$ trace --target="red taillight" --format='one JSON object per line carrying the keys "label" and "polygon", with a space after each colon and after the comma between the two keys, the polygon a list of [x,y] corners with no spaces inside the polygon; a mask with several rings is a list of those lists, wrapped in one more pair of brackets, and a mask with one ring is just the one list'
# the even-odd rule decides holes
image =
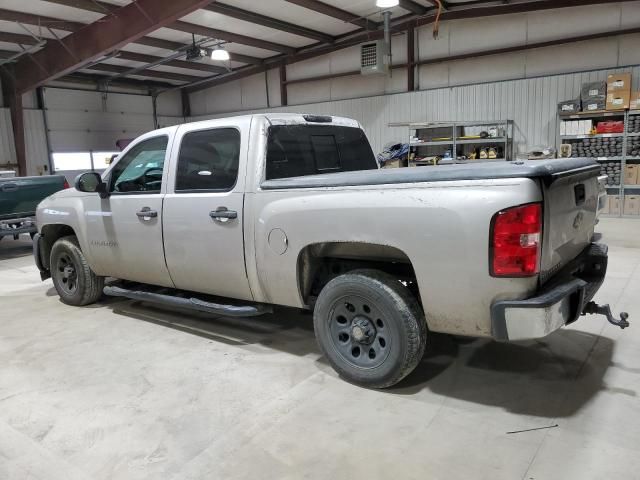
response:
{"label": "red taillight", "polygon": [[540,265],[542,225],[542,209],[541,204],[537,203],[512,208],[499,212],[494,217],[492,223],[492,245],[491,272],[493,276],[512,277],[518,277],[533,276],[539,273]]}
{"label": "red taillight", "polygon": [[70,186],[67,180],[65,178],[63,185],[63,189],[69,189],[70,187]]}

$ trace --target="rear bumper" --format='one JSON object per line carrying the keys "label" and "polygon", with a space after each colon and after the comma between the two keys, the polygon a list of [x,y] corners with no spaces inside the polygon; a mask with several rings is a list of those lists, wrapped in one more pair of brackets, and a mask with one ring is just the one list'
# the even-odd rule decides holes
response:
{"label": "rear bumper", "polygon": [[8,220],[4,220],[0,221],[0,237],[9,236],[14,236],[29,233],[33,233],[37,231],[36,221],[34,217],[26,217],[24,218],[19,218]]}
{"label": "rear bumper", "polygon": [[564,326],[577,320],[603,283],[607,271],[608,246],[594,243],[585,250],[559,273],[534,297],[525,300],[499,301],[494,303],[491,308],[492,320],[492,335],[496,340],[511,341],[541,338]]}

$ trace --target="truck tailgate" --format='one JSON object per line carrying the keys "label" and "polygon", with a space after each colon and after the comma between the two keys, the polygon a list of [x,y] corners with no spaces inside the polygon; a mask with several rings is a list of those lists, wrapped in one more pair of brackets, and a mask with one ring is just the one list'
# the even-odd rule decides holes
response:
{"label": "truck tailgate", "polygon": [[545,221],[542,245],[541,274],[540,279],[542,284],[553,276],[557,271],[579,255],[592,241],[598,210],[599,191],[598,172],[593,169],[578,168],[574,170],[569,170],[558,175],[555,179],[541,180],[544,198],[544,217]]}

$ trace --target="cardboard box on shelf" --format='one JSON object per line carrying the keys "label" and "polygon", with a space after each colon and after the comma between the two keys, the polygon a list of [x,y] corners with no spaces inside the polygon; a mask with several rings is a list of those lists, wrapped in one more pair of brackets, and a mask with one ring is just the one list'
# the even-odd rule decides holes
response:
{"label": "cardboard box on shelf", "polygon": [[626,93],[631,94],[631,89],[632,75],[629,71],[625,73],[613,74],[608,75],[607,86],[607,95],[611,93]]}
{"label": "cardboard box on shelf", "polygon": [[640,215],[640,196],[636,195],[625,195],[624,204],[623,215]]}
{"label": "cardboard box on shelf", "polygon": [[593,127],[593,121],[591,120],[582,120],[584,121],[580,121],[581,127],[580,125],[580,130],[581,134],[587,135],[590,134]]}
{"label": "cardboard box on shelf", "polygon": [[633,110],[640,110],[640,91],[633,91],[631,95],[630,105],[630,109]]}
{"label": "cardboard box on shelf", "polygon": [[636,165],[626,165],[625,172],[625,179],[624,181],[625,185],[637,185],[639,182],[639,170],[640,166]]}
{"label": "cardboard box on shelf", "polygon": [[612,111],[628,109],[630,106],[630,92],[616,92],[607,94],[606,110]]}
{"label": "cardboard box on shelf", "polygon": [[610,196],[608,197],[609,201],[609,214],[614,215],[619,215],[621,210],[620,209],[620,200],[619,196],[615,195],[617,196]]}

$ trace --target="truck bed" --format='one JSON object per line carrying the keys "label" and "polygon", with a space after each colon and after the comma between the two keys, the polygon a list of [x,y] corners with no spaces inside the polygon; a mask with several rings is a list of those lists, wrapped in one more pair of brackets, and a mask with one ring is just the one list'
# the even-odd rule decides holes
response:
{"label": "truck bed", "polygon": [[65,177],[60,175],[48,175],[44,176],[0,178],[0,220],[6,220],[34,216],[38,204],[45,198],[65,188]]}
{"label": "truck bed", "polygon": [[586,174],[599,173],[601,167],[594,161],[587,158],[572,158],[551,160],[506,162],[498,163],[484,163],[430,167],[403,168],[359,171],[317,175],[263,181],[260,186],[264,190],[270,190],[300,188],[317,188],[418,183],[428,182],[438,182],[468,180],[484,180],[514,178],[541,178],[547,185],[564,176],[578,174],[582,171]]}

